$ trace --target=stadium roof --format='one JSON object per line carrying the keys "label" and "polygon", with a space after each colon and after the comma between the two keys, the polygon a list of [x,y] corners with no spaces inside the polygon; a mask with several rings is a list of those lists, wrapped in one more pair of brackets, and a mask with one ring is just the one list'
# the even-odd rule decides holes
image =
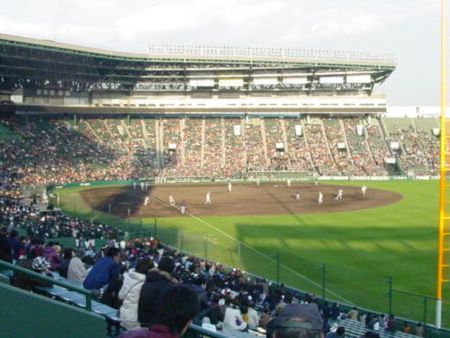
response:
{"label": "stadium roof", "polygon": [[90,54],[95,54],[112,57],[138,59],[172,59],[195,60],[201,59],[208,60],[241,60],[245,61],[258,60],[301,62],[349,63],[373,65],[396,66],[395,55],[388,54],[348,51],[324,50],[294,49],[251,47],[221,46],[207,46],[151,45],[147,47],[148,53],[132,53],[95,48],[47,40],[37,39],[0,33],[0,40],[31,46],[43,49],[54,49],[70,51],[78,53],[82,52]]}
{"label": "stadium roof", "polygon": [[303,72],[309,76],[319,73],[323,75],[347,74],[354,73],[372,74],[373,83],[381,83],[392,73],[396,64],[393,55],[353,52],[288,49],[197,46],[148,46],[148,53],[131,53],[106,50],[51,41],[4,34],[0,34],[0,91],[10,91],[20,88],[41,88],[68,89],[76,91],[95,90],[133,90],[137,83],[187,83],[187,79],[197,76],[202,76],[207,72],[215,72],[214,76],[232,76],[238,74],[245,77],[253,76],[257,72],[278,76],[285,72]]}

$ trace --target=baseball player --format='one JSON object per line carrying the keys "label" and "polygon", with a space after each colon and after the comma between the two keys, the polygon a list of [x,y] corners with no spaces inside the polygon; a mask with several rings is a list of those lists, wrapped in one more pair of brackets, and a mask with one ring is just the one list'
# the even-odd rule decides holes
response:
{"label": "baseball player", "polygon": [[228,182],[227,191],[230,192],[232,191],[232,186],[231,182]]}
{"label": "baseball player", "polygon": [[180,206],[180,212],[183,216],[186,212],[186,205],[183,201]]}
{"label": "baseball player", "polygon": [[145,190],[144,189],[145,184],[143,183],[145,182],[141,181],[140,184],[141,191]]}
{"label": "baseball player", "polygon": [[300,193],[297,191],[295,194],[295,198],[296,200],[300,200]]}
{"label": "baseball player", "polygon": [[169,195],[169,204],[171,207],[175,207],[176,204],[174,199],[172,195]]}
{"label": "baseball player", "polygon": [[322,192],[319,192],[318,199],[318,204],[321,205],[323,204],[323,196]]}
{"label": "baseball player", "polygon": [[337,197],[336,195],[335,200],[342,200],[343,198],[343,191],[344,190],[340,189],[338,191]]}
{"label": "baseball player", "polygon": [[367,188],[364,184],[361,189],[363,197],[367,196],[366,195]]}
{"label": "baseball player", "polygon": [[205,201],[204,205],[205,204],[206,205],[211,205],[211,194],[209,190],[206,194]]}
{"label": "baseball player", "polygon": [[145,196],[144,202],[144,206],[147,206],[150,202],[150,198],[148,195],[146,198]]}
{"label": "baseball player", "polygon": [[291,187],[291,179],[287,179],[287,186],[290,187]]}

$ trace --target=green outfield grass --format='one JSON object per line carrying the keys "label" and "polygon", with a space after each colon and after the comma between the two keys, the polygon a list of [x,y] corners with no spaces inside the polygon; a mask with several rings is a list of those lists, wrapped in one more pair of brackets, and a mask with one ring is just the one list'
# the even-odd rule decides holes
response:
{"label": "green outfield grass", "polygon": [[[387,277],[392,276],[395,289],[426,295],[433,297],[435,293],[435,278],[436,272],[438,185],[437,181],[386,181],[382,182],[363,182],[369,187],[391,190],[401,193],[404,198],[399,202],[388,206],[351,212],[315,214],[231,217],[175,218],[163,218],[156,220],[157,235],[165,242],[182,250],[217,261],[240,267],[247,271],[273,279],[277,277],[276,257],[278,252],[280,264],[279,273],[281,282],[321,295],[324,263],[325,269],[326,297],[356,304],[363,307],[386,312],[388,308]],[[142,228],[140,219],[121,220],[111,215],[93,211],[83,202],[78,193],[81,188],[67,188],[59,190],[61,205],[66,212],[99,221],[113,223],[128,229],[154,229],[155,219],[142,219]],[[424,318],[424,298],[407,296],[394,292],[393,301],[393,314],[419,320]],[[426,313],[428,322],[434,322],[434,300],[428,299]],[[450,305],[444,304],[443,318],[449,317]],[[347,185],[362,185],[362,182],[348,182]]]}

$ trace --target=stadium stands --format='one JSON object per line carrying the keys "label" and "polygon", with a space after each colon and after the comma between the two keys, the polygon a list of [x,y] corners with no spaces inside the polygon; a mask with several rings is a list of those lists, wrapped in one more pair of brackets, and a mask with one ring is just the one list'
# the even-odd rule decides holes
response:
{"label": "stadium stands", "polygon": [[[75,123],[71,120],[54,118],[45,120],[35,117],[24,118],[10,117],[0,121],[9,126],[20,138],[1,141],[5,149],[2,154],[4,161],[20,172],[20,184],[62,184],[71,182],[154,177],[240,177],[257,172],[289,172],[307,176],[382,176],[387,174],[385,158],[396,157],[405,174],[422,175],[437,175],[439,149],[438,139],[430,128],[436,125],[431,121],[418,119],[415,125],[411,119],[363,119],[358,117],[310,118],[308,123],[304,119],[271,117],[245,119],[208,117],[198,118],[169,118],[159,119],[137,118],[130,119],[100,118],[81,119]],[[398,149],[388,149],[396,141],[399,145]],[[384,121],[387,127],[385,138],[383,128]]]}

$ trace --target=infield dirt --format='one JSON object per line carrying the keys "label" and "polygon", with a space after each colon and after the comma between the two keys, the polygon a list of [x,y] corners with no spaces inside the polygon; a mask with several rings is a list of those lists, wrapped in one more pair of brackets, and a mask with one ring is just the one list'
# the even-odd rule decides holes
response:
{"label": "infield dirt", "polygon": [[[231,192],[227,192],[227,184],[171,185],[150,186],[147,190],[142,190],[138,185],[134,190],[133,186],[124,186],[87,189],[80,192],[83,199],[94,209],[107,213],[111,204],[111,213],[122,218],[130,217],[169,217],[180,216],[180,209],[169,207],[169,195],[172,195],[177,205],[185,204],[188,212],[198,216],[262,215],[267,214],[293,214],[326,213],[357,210],[376,207],[394,203],[402,199],[402,195],[389,191],[377,189],[368,189],[364,198],[362,194],[361,187],[340,185],[316,185],[307,183],[293,184],[290,188],[284,183],[259,185],[253,184],[234,184]],[[343,200],[335,200],[339,188],[343,190]],[[205,205],[207,191],[211,193],[211,205]],[[323,205],[318,205],[318,198],[319,192],[323,192]],[[144,200],[149,195],[150,203],[144,207]],[[300,201],[295,198],[297,191],[300,195]]]}

